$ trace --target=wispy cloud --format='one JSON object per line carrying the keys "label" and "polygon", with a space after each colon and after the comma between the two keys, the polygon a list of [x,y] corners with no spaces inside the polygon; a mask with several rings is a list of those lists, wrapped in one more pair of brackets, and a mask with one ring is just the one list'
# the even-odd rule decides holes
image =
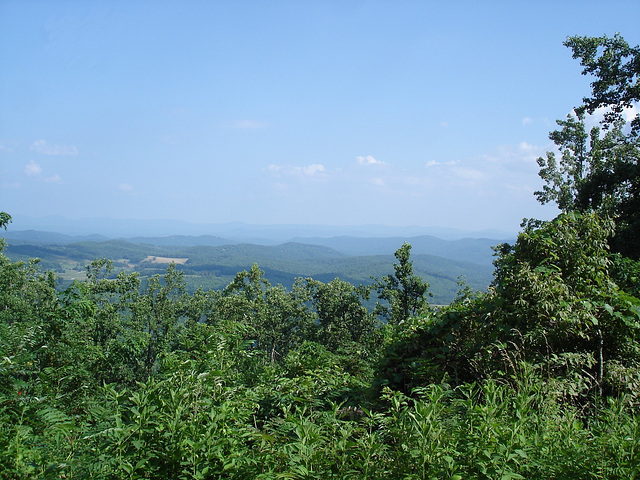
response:
{"label": "wispy cloud", "polygon": [[40,165],[37,164],[32,160],[26,165],[24,170],[26,175],[31,176],[33,176],[38,175],[42,173],[42,169]]}
{"label": "wispy cloud", "polygon": [[12,152],[13,150],[12,148],[8,146],[6,142],[2,140],[0,140],[0,152]]}
{"label": "wispy cloud", "polygon": [[365,156],[356,156],[356,158],[357,162],[361,165],[381,165],[386,163],[378,160],[373,157],[374,156],[369,155]]}
{"label": "wispy cloud", "polygon": [[242,129],[260,129],[268,127],[270,125],[268,122],[252,120],[236,120],[232,121],[226,122],[222,125],[227,128]]}
{"label": "wispy cloud", "polygon": [[534,162],[539,156],[544,156],[546,149],[542,147],[535,145],[530,144],[525,141],[523,141],[518,144],[517,150],[512,154],[515,158],[525,162]]}
{"label": "wispy cloud", "polygon": [[[25,166],[24,171],[27,176],[36,177],[42,178],[40,177],[43,172],[43,168],[32,160],[30,162]],[[43,177],[44,182],[51,183],[62,183],[62,179],[59,174],[54,174],[44,178]]]}
{"label": "wispy cloud", "polygon": [[309,177],[318,176],[326,173],[326,168],[321,164],[313,164],[306,166],[278,165],[271,164],[267,167],[267,171],[276,175],[281,175],[303,177]]}
{"label": "wispy cloud", "polygon": [[486,178],[486,174],[478,169],[468,168],[462,168],[458,167],[454,169],[454,174],[459,178],[466,181],[472,182],[476,182],[484,180]]}
{"label": "wispy cloud", "polygon": [[121,191],[126,192],[132,192],[134,189],[135,188],[131,185],[127,183],[121,183],[118,185],[118,189]]}
{"label": "wispy cloud", "polygon": [[55,174],[51,176],[44,179],[46,183],[62,183],[62,179],[59,174]]}
{"label": "wispy cloud", "polygon": [[530,117],[523,117],[521,121],[522,121],[522,125],[525,126],[530,125],[533,121],[534,120]]}
{"label": "wispy cloud", "polygon": [[459,162],[455,161],[441,162],[433,160],[429,160],[425,165],[426,167],[443,166],[450,166],[454,165]]}
{"label": "wispy cloud", "polygon": [[319,173],[323,173],[325,172],[325,168],[323,165],[319,164],[314,164],[304,167],[302,167],[303,174],[307,176],[315,175]]}
{"label": "wispy cloud", "polygon": [[31,149],[41,154],[50,155],[77,155],[78,152],[76,147],[74,146],[54,145],[50,144],[46,141],[41,139],[33,143]]}
{"label": "wispy cloud", "polygon": [[482,155],[475,160],[481,159],[489,164],[509,165],[510,169],[517,169],[518,165],[522,165],[528,163],[534,163],[537,158],[544,155],[551,145],[544,146],[532,145],[525,141],[521,141],[518,145],[502,145],[496,148],[493,152]]}

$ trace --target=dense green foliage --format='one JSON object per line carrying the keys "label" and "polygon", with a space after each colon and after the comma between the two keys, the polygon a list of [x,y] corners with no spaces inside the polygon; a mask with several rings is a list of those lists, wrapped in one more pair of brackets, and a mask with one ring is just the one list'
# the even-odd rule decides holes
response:
{"label": "dense green foliage", "polygon": [[137,273],[121,272],[114,278],[111,261],[97,260],[88,265],[86,279],[59,292],[51,272],[41,272],[36,262],[13,262],[0,253],[0,478],[208,479],[219,478],[387,478],[640,478],[640,301],[621,285],[637,285],[638,263],[609,255],[607,241],[612,225],[596,215],[564,214],[552,222],[527,222],[515,245],[499,246],[494,286],[482,294],[462,284],[457,301],[436,311],[426,304],[427,285],[412,273],[409,244],[397,250],[394,271],[375,283],[389,303],[369,309],[365,303],[373,287],[355,286],[337,278],[327,283],[310,278],[297,280],[292,289],[271,285],[257,265],[238,273],[224,290],[187,292],[183,273],[172,264],[160,275],[141,281]]}
{"label": "dense green foliage", "polygon": [[395,273],[383,277],[373,284],[378,293],[378,298],[387,301],[388,306],[384,307],[379,306],[378,310],[390,323],[397,324],[406,319],[417,315],[425,310],[427,306],[426,297],[428,293],[429,284],[414,274],[413,264],[410,260],[411,245],[405,242],[394,254],[398,262],[393,265]]}
{"label": "dense green foliage", "polygon": [[[630,47],[620,35],[612,37],[570,37],[565,44],[572,49],[574,58],[578,59],[584,68],[583,73],[593,75],[592,96],[583,99],[583,103],[566,120],[557,122],[561,129],[551,132],[550,136],[562,156],[558,163],[554,152],[548,152],[546,158],[539,158],[540,176],[546,183],[536,195],[542,203],[555,202],[562,211],[588,212],[594,210],[617,221],[614,235],[609,238],[613,250],[631,258],[640,259],[640,114],[636,113],[629,123],[627,117],[640,100],[640,47]],[[588,133],[585,123],[585,113],[593,114],[598,111],[603,113],[601,127],[592,127]]]}

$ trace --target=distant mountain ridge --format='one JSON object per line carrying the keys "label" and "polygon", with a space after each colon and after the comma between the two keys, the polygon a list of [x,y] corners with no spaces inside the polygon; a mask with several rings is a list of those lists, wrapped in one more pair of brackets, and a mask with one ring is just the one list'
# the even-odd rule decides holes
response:
{"label": "distant mountain ridge", "polygon": [[[326,247],[346,255],[354,256],[391,255],[405,242],[412,244],[412,254],[437,256],[456,261],[476,263],[482,265],[491,265],[493,260],[493,247],[504,241],[482,238],[467,238],[456,240],[446,240],[428,235],[409,237],[365,237],[343,236],[326,238],[322,237],[297,237],[277,245],[285,245],[291,243]],[[210,235],[191,236],[186,234],[158,237],[137,237],[112,239],[133,244],[172,248],[187,247],[217,247],[243,244],[277,246],[269,244],[250,243],[239,240]],[[29,231],[5,231],[5,237],[11,245],[28,244],[41,246],[54,245],[67,245],[90,242],[104,242],[112,240],[100,235],[90,235],[72,236],[51,232]]]}
{"label": "distant mountain ridge", "polygon": [[218,223],[194,223],[178,220],[158,220],[95,218],[71,219],[60,216],[32,217],[21,215],[14,215],[10,230],[32,230],[54,232],[72,236],[79,235],[83,236],[96,234],[109,238],[118,238],[211,235],[249,243],[266,244],[277,244],[284,243],[298,237],[320,237],[325,238],[341,236],[364,237],[411,237],[428,235],[447,240],[456,240],[464,238],[489,238],[504,239],[515,238],[516,233],[493,230],[472,231],[452,228],[415,226],[357,225],[320,225],[308,224],[304,225],[290,224],[256,225],[240,222]]}
{"label": "distant mountain ridge", "polygon": [[172,236],[160,237],[133,237],[120,239],[131,243],[161,246],[221,246],[236,243],[231,240],[222,237],[210,235],[201,235],[197,236],[185,235],[170,235]]}
{"label": "distant mountain ridge", "polygon": [[[207,242],[216,243],[225,240],[217,237],[139,237],[135,239],[138,243],[120,239],[110,240],[69,242],[74,237],[55,235],[48,236],[42,232],[6,232],[8,245],[3,252],[14,261],[26,260],[36,257],[41,258],[41,268],[54,271],[64,283],[83,278],[88,263],[97,258],[107,258],[113,261],[117,271],[137,271],[142,279],[164,274],[169,262],[174,261],[183,273],[190,289],[205,288],[217,289],[226,286],[238,272],[248,269],[256,262],[271,283],[291,287],[296,278],[310,277],[325,282],[339,278],[354,284],[370,284],[372,277],[379,278],[393,272],[394,253],[405,241],[414,242],[417,248],[411,251],[415,272],[430,282],[434,304],[447,304],[453,300],[458,290],[457,279],[463,275],[473,289],[485,289],[491,281],[493,270],[485,252],[480,260],[472,248],[470,254],[477,262],[464,261],[464,249],[459,248],[466,242],[443,241],[432,237],[392,238],[379,243],[378,239],[340,238],[334,242],[342,251],[332,246],[297,242],[289,242],[278,245],[260,245],[245,243],[227,243],[223,245],[192,245]],[[449,258],[421,252],[430,245],[439,246],[441,252],[457,258]],[[471,242],[476,250],[490,249],[486,239],[478,244]],[[38,240],[28,244],[29,234]],[[368,253],[387,249],[386,253],[374,254]],[[10,238],[14,235],[22,241],[16,242]],[[359,251],[358,256],[344,251]],[[447,244],[451,248],[445,253]]]}
{"label": "distant mountain ridge", "polygon": [[3,237],[13,243],[25,243],[37,245],[55,244],[60,245],[79,242],[94,241],[98,242],[108,240],[108,237],[96,234],[88,235],[69,235],[55,232],[32,230],[15,231],[11,229],[10,230],[0,233],[0,237]]}
{"label": "distant mountain ridge", "polygon": [[302,243],[326,246],[348,255],[385,255],[395,252],[405,241],[412,245],[412,254],[423,254],[437,256],[459,261],[470,262],[486,265],[493,263],[493,247],[505,241],[480,238],[481,239],[468,238],[457,240],[445,240],[429,235],[410,237],[382,237],[370,238],[348,237],[314,238],[298,238],[293,240]]}

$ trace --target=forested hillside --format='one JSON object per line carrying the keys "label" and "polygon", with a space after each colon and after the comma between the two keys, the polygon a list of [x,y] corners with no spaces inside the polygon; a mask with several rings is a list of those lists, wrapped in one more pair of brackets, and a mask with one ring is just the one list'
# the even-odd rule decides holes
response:
{"label": "forested hillside", "polygon": [[[332,273],[340,273],[342,257],[326,247],[292,244],[262,248],[262,262],[235,272],[223,288],[188,290],[190,249],[158,250],[156,255],[125,242],[85,243],[39,248],[43,256],[64,251],[64,258],[85,259],[107,244],[113,258],[92,260],[82,277],[61,288],[54,273],[33,261],[10,260],[3,240],[0,255],[0,478],[9,479],[327,479],[639,479],[640,475],[640,252],[637,215],[640,116],[624,124],[620,107],[639,100],[640,50],[619,37],[571,37],[566,43],[595,80],[593,95],[552,137],[562,149],[561,163],[551,154],[539,160],[544,187],[539,200],[557,202],[562,212],[552,221],[526,220],[515,242],[498,245],[493,282],[484,292],[460,283],[454,302],[434,309],[429,282],[417,272],[421,259],[407,242],[398,247],[391,262],[366,260],[359,274],[370,279],[369,284],[328,277],[312,268],[289,287],[268,281],[266,267],[287,271],[277,249],[333,265]],[[583,113],[604,106],[612,109],[603,121],[604,135],[596,128],[585,138]],[[238,258],[255,256],[254,246],[240,245],[224,249],[231,269]],[[124,264],[146,262],[163,273],[124,268]],[[0,211],[0,227],[11,228],[11,215]]]}
{"label": "forested hillside", "polygon": [[[84,279],[86,266],[95,258],[108,258],[114,262],[113,278],[122,271],[138,273],[143,280],[157,274],[162,274],[173,258],[178,270],[184,273],[187,290],[192,293],[198,289],[221,289],[231,282],[237,272],[251,268],[252,263],[258,263],[271,283],[291,288],[297,278],[311,277],[326,282],[338,277],[351,283],[370,285],[377,278],[389,272],[394,260],[392,253],[404,243],[401,238],[378,239],[339,239],[335,249],[317,244],[291,242],[274,246],[247,244],[226,244],[217,237],[181,237],[135,238],[124,240],[76,241],[72,238],[35,232],[19,232],[9,236],[5,254],[14,261],[40,258],[41,268],[55,271],[62,288],[67,287],[73,279]],[[497,245],[498,241],[469,239],[465,241],[448,242],[431,237],[415,237],[419,252],[435,252],[431,254],[413,254],[415,273],[430,283],[433,303],[441,305],[450,303],[455,298],[460,277],[474,290],[485,290],[491,282],[493,269],[491,263],[493,252],[491,245]]]}

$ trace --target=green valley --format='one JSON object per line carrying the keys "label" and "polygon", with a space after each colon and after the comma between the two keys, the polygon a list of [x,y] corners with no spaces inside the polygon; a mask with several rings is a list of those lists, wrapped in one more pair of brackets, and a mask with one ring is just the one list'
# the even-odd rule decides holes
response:
{"label": "green valley", "polygon": [[[325,282],[337,278],[356,284],[371,284],[371,277],[380,277],[390,271],[394,260],[393,252],[403,244],[401,239],[384,239],[384,246],[389,249],[387,255],[348,255],[330,247],[294,242],[273,246],[249,244],[231,244],[219,246],[184,246],[179,243],[197,243],[199,238],[172,238],[178,245],[168,245],[165,238],[145,238],[143,243],[120,240],[87,241],[62,244],[46,244],[47,235],[31,233],[31,237],[19,232],[13,236],[19,244],[14,245],[10,234],[6,253],[12,260],[26,260],[30,258],[41,258],[41,267],[53,271],[61,278],[61,285],[67,285],[71,280],[84,278],[87,265],[94,259],[107,258],[115,263],[114,276],[120,271],[137,272],[144,278],[165,272],[168,261],[157,261],[162,258],[175,259],[178,270],[184,273],[189,290],[224,288],[238,272],[249,268],[256,262],[265,272],[266,278],[272,283],[291,288],[296,278],[311,277]],[[413,254],[415,272],[430,283],[434,304],[449,304],[459,289],[458,282],[461,276],[473,289],[484,290],[491,281],[493,269],[487,260],[492,254],[489,240],[467,240],[467,245],[460,249],[459,242],[449,242],[433,239],[440,244],[455,244],[450,250],[450,256],[461,258],[474,258],[475,250],[484,249],[480,263],[425,254]],[[348,242],[341,238],[339,247],[354,252],[359,244],[362,251],[380,251],[380,239],[353,239]]]}

